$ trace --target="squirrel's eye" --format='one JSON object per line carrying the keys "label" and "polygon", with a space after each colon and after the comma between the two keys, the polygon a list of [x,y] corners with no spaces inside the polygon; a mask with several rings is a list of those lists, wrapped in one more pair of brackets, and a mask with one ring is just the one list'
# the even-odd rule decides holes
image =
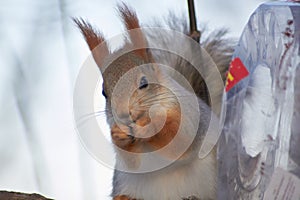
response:
{"label": "squirrel's eye", "polygon": [[102,90],[102,94],[106,99],[107,97],[107,96],[104,90]]}
{"label": "squirrel's eye", "polygon": [[145,76],[143,76],[140,80],[139,89],[142,89],[147,87],[148,86],[148,82]]}

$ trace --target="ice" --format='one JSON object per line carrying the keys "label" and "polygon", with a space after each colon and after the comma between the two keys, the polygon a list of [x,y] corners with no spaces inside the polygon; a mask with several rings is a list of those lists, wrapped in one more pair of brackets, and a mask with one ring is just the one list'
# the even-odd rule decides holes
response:
{"label": "ice", "polygon": [[[263,151],[264,143],[268,138],[268,134],[271,135],[271,131],[265,131],[268,130],[268,124],[266,124],[266,118],[271,118],[275,111],[275,103],[274,98],[272,92],[272,81],[270,72],[269,68],[263,65],[258,65],[252,75],[251,80],[247,89],[246,95],[243,103],[242,116],[243,118],[241,122],[241,134],[242,144],[244,145],[246,153],[252,157],[256,157],[259,153]],[[255,126],[255,128],[252,127]]]}
{"label": "ice", "polygon": [[300,178],[300,153],[299,149],[300,141],[300,37],[300,3],[286,2],[267,2],[259,6],[250,18],[241,36],[233,57],[239,57],[247,68],[250,75],[242,80],[224,95],[224,106],[226,106],[225,120],[225,124],[219,144],[219,168],[218,191],[218,199],[262,199],[275,169],[279,168]]}

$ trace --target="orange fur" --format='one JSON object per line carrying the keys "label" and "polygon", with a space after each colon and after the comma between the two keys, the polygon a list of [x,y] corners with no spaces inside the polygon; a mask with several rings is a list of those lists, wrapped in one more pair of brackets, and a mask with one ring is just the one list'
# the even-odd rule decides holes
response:
{"label": "orange fur", "polygon": [[115,200],[134,200],[136,199],[132,199],[126,196],[122,195],[121,196],[117,196],[112,199]]}
{"label": "orange fur", "polygon": [[[131,152],[137,153],[141,152],[145,153],[145,151],[154,151],[158,150],[162,148],[171,142],[176,135],[178,131],[180,123],[181,118],[180,107],[176,108],[172,108],[167,111],[167,118],[163,128],[157,133],[153,136],[149,138],[133,138],[128,134],[130,129],[126,126],[120,125],[113,125],[111,129],[112,140],[116,145],[124,150]],[[156,118],[151,121],[147,113],[137,119],[136,124],[142,127],[150,123],[159,123],[157,122],[162,119]],[[173,158],[172,152],[165,152],[169,158]],[[149,148],[141,148],[146,146]],[[118,126],[122,126],[121,128]]]}
{"label": "orange fur", "polygon": [[[149,142],[148,140],[149,145],[153,147],[155,149],[153,150],[158,150],[162,148],[171,142],[176,135],[178,131],[180,123],[181,117],[180,110],[175,108],[173,108],[167,111],[167,118],[164,126],[157,134],[150,138]],[[159,120],[161,119],[157,119],[155,120]]]}
{"label": "orange fur", "polygon": [[126,132],[123,131],[129,128],[125,126],[122,126],[122,130],[117,124],[114,124],[111,129],[111,135],[113,143],[119,147],[120,148],[126,151],[136,153],[141,153],[141,148],[140,143],[137,143],[136,139],[132,137],[128,134],[128,131]]}

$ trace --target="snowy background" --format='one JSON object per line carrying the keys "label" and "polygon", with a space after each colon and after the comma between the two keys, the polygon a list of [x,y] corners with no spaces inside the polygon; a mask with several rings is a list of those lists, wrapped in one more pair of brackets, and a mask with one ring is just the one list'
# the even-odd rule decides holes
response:
{"label": "snowy background", "polygon": [[[110,199],[112,170],[100,164],[84,149],[76,132],[73,117],[72,103],[73,87],[80,67],[89,55],[88,48],[71,19],[71,17],[83,17],[99,27],[107,37],[121,33],[123,28],[115,9],[117,1],[91,0],[51,0],[46,1],[30,0],[0,0],[0,190],[11,190],[31,193],[36,192],[57,199],[87,200],[100,199]],[[228,27],[230,31],[230,36],[239,37],[250,15],[263,1],[259,0],[222,0],[195,0],[197,17],[200,23],[206,23],[211,30],[217,27]],[[188,18],[186,0],[126,0],[130,5],[135,8],[142,23],[146,23],[154,17],[164,17],[170,10],[180,14],[184,13]]]}

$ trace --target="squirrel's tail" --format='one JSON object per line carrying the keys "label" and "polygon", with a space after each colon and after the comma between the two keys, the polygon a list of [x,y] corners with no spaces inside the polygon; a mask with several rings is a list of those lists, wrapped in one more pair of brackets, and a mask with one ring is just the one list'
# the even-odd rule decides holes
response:
{"label": "squirrel's tail", "polygon": [[228,31],[225,29],[220,29],[210,33],[201,44],[202,46],[206,51],[212,58],[219,70],[223,81],[225,82],[227,69],[229,68],[232,57],[234,50],[235,42],[231,39],[226,38],[227,36]]}
{"label": "squirrel's tail", "polygon": [[[192,86],[197,95],[203,100],[210,106],[212,102],[211,103],[211,98],[215,98],[214,100],[218,99],[218,101],[221,101],[222,96],[226,79],[226,73],[230,65],[230,64],[234,50],[234,40],[226,38],[228,31],[225,29],[219,29],[209,33],[205,36],[205,32],[202,32],[205,37],[203,41],[202,41],[200,45],[205,53],[202,53],[202,60],[200,66],[205,69],[205,73],[201,75],[196,71],[194,67],[183,65],[178,65],[176,69],[181,72],[181,74],[188,78],[188,80]],[[215,74],[216,70],[211,68],[216,66],[220,74]],[[215,79],[221,77],[222,81],[222,85]],[[210,89],[208,87],[207,82],[209,82]],[[213,63],[214,64],[210,63],[212,58]],[[208,54],[210,58],[206,58]],[[194,54],[193,56],[198,56]],[[189,74],[193,74],[192,76]]]}
{"label": "squirrel's tail", "polygon": [[[226,72],[230,64],[234,50],[235,41],[227,37],[228,30],[224,29],[219,29],[209,33],[204,26],[201,31],[202,37],[199,44],[202,48],[202,55],[196,54],[193,48],[194,45],[182,44],[173,37],[161,35],[157,36],[157,33],[149,33],[150,39],[159,40],[167,46],[171,45],[176,48],[186,48],[186,55],[188,58],[197,60],[198,67],[205,69],[205,74],[200,74],[194,66],[185,58],[174,55],[169,55],[161,51],[158,53],[153,53],[155,58],[165,63],[161,64],[171,65],[182,75],[187,79],[194,90],[197,96],[209,105],[211,105],[211,98],[218,99],[220,102],[224,89],[224,85],[226,76]],[[166,17],[163,23],[154,22],[150,26],[161,27],[167,27],[169,29],[189,35],[188,27],[187,23],[182,16],[177,16],[171,12],[168,17]],[[216,65],[219,72],[218,77],[222,77],[222,84],[214,80],[216,76],[215,71],[217,71],[212,69]],[[206,81],[210,81],[210,88],[208,89]],[[219,109],[215,112],[220,113]],[[203,77],[205,77],[205,82]]]}

